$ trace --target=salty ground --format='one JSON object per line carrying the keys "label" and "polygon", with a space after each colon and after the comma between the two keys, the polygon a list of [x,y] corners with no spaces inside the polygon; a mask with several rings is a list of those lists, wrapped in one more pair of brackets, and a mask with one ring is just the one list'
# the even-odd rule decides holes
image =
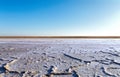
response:
{"label": "salty ground", "polygon": [[0,39],[0,77],[120,77],[120,39]]}

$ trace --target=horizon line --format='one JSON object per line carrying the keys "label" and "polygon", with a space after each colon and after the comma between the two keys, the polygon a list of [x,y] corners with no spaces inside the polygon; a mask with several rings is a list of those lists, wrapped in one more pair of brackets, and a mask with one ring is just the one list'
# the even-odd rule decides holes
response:
{"label": "horizon line", "polygon": [[120,39],[120,36],[0,36],[0,40],[2,38],[89,38],[87,39],[92,38],[99,38],[97,39],[102,38],[116,38]]}

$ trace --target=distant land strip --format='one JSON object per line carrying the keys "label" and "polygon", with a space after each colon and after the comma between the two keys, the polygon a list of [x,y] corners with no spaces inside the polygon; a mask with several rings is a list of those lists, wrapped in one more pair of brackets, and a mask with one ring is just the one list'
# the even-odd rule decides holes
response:
{"label": "distant land strip", "polygon": [[85,39],[83,38],[90,39],[95,39],[93,38],[98,39],[100,38],[101,40],[102,38],[105,39],[103,38],[110,39],[108,38],[113,39],[111,38],[116,39],[120,39],[120,36],[0,36],[0,39],[5,38],[76,38],[81,39],[79,38],[83,39],[81,38]]}

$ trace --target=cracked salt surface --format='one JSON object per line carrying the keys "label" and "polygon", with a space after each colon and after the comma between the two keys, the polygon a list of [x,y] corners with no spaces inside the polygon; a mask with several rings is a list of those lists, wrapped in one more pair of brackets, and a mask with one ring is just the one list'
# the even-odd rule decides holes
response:
{"label": "cracked salt surface", "polygon": [[5,39],[0,39],[0,77],[120,77],[120,40],[118,39],[72,39],[31,39],[17,39],[19,40],[14,39],[10,39],[4,40]]}

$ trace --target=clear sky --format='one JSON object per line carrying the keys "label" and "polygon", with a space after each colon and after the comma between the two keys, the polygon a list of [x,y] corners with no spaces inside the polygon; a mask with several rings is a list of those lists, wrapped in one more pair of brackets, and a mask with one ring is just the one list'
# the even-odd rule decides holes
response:
{"label": "clear sky", "polygon": [[40,36],[92,36],[96,35],[94,36],[104,35],[102,36],[111,35],[119,35],[120,37],[120,0],[0,0],[0,35],[3,36],[25,35]]}

